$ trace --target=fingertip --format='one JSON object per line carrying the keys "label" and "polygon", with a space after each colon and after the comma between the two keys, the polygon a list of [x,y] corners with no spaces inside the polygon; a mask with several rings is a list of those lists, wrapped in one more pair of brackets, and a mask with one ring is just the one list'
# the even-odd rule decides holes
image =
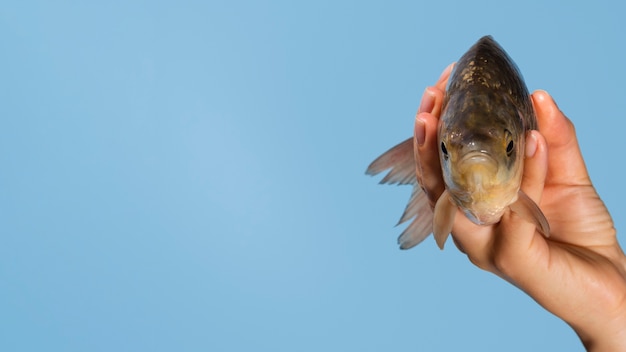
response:
{"label": "fingertip", "polygon": [[444,91],[449,77],[456,63],[457,62],[452,62],[454,63],[449,64],[443,71],[436,83],[435,86]]}
{"label": "fingertip", "polygon": [[554,183],[562,182],[570,184],[575,183],[586,184],[590,183],[589,176],[580,149],[576,135],[576,130],[572,121],[566,117],[549,94],[545,91],[539,90],[532,94],[532,99],[541,133],[539,135],[545,138],[544,142],[548,163],[549,182]]}
{"label": "fingertip", "polygon": [[455,64],[455,62],[451,62],[442,72],[442,73],[439,78],[438,81],[441,81],[446,79],[448,78]]}
{"label": "fingertip", "polygon": [[[419,143],[420,149],[424,149],[422,147],[430,145],[437,139],[437,134],[438,118],[431,113],[424,112],[418,114],[415,123],[416,133],[418,128],[422,129],[423,128],[423,139],[422,143]],[[419,133],[422,133],[422,131],[420,130]],[[436,148],[434,152],[437,152]]]}
{"label": "fingertip", "polygon": [[555,114],[554,113],[559,110],[554,103],[554,101],[551,97],[547,91],[541,90],[536,90],[531,96],[532,101],[540,128],[544,129],[546,125],[549,125]]}
{"label": "fingertip", "polygon": [[[417,162],[417,173],[420,184],[425,190],[431,204],[434,208],[434,203],[444,189],[437,145],[437,135],[438,119],[430,113],[420,113],[416,118],[416,128],[423,126],[423,137],[419,136],[420,139],[423,138],[423,143],[415,143],[415,154]],[[419,137],[415,135],[416,140]]]}
{"label": "fingertip", "polygon": [[423,146],[426,136],[426,130],[425,128],[426,122],[423,117],[419,117],[423,114],[418,114],[415,121],[414,128],[414,137],[416,142],[419,147]]}
{"label": "fingertip", "polygon": [[524,172],[522,182],[522,190],[536,202],[538,203],[542,194],[548,167],[547,158],[547,150],[545,138],[537,131],[533,130],[528,133],[526,137],[526,158],[524,161]]}
{"label": "fingertip", "polygon": [[526,140],[526,157],[532,159],[545,159],[547,162],[547,143],[545,138],[538,130],[532,130],[527,133]]}
{"label": "fingertip", "polygon": [[531,96],[540,127],[543,125],[551,125],[555,123],[559,119],[568,120],[559,108],[552,96],[548,92],[544,90],[536,90]]}
{"label": "fingertip", "polygon": [[531,158],[535,155],[537,148],[537,138],[535,134],[533,132],[535,131],[530,131],[526,139],[525,154],[527,158]]}
{"label": "fingertip", "polygon": [[420,105],[418,109],[418,113],[427,112],[429,113],[432,112],[435,106],[436,98],[436,93],[433,88],[429,87],[427,87],[424,91],[424,92],[421,99]]}
{"label": "fingertip", "polygon": [[553,100],[550,95],[547,91],[542,89],[538,89],[533,92],[531,96],[532,96],[533,100],[537,101],[538,102],[542,102],[548,100]]}
{"label": "fingertip", "polygon": [[550,142],[551,146],[560,146],[570,142],[575,139],[575,129],[573,124],[562,112],[551,95],[546,90],[537,90],[532,95],[533,104],[537,117],[539,128],[545,136]]}
{"label": "fingertip", "polygon": [[421,99],[417,114],[426,113],[431,113],[437,119],[441,113],[444,97],[444,92],[438,88],[433,86],[430,86],[425,89]]}

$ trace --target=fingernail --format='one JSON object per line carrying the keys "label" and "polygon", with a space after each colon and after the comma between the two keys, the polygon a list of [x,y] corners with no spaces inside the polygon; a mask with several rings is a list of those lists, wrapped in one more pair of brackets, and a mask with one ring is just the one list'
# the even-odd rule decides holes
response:
{"label": "fingernail", "polygon": [[429,86],[428,88],[426,88],[422,96],[422,97],[418,111],[418,113],[427,112],[427,113],[431,113],[434,107],[435,99],[435,94]]}
{"label": "fingernail", "polygon": [[418,144],[418,146],[422,146],[424,144],[425,140],[425,121],[417,116],[415,123],[414,130],[414,136]]}
{"label": "fingernail", "polygon": [[527,158],[531,158],[535,155],[537,148],[537,140],[535,135],[530,131],[527,136],[531,138],[526,138],[526,140],[525,153]]}

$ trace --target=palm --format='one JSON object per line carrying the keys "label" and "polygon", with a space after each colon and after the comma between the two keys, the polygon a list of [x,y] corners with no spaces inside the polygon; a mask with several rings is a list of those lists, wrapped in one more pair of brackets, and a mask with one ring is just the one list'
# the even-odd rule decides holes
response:
{"label": "palm", "polygon": [[544,190],[540,206],[549,220],[551,228],[551,235],[550,240],[582,247],[592,247],[609,246],[615,244],[615,233],[612,220],[604,204],[591,184],[576,185],[554,184],[548,182]]}

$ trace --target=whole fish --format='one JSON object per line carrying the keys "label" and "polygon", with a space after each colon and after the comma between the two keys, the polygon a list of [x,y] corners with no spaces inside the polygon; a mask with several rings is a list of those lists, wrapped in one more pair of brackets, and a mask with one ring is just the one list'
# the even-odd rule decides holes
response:
{"label": "whole fish", "polygon": [[535,224],[542,235],[549,236],[549,224],[539,207],[520,190],[525,150],[526,131],[537,129],[537,122],[528,90],[516,65],[508,55],[491,36],[484,36],[458,60],[448,82],[438,128],[439,157],[446,189],[437,201],[433,212],[430,207],[426,196],[418,183],[416,175],[416,158],[412,137],[387,151],[370,164],[365,173],[375,175],[387,169],[392,169],[380,182],[392,184],[413,184],[413,192],[399,223],[415,218],[398,239],[401,249],[408,249],[418,244],[432,232],[438,246],[442,249],[453,225],[457,207],[461,209],[470,220],[479,225],[488,225],[497,223],[509,208],[525,219]]}

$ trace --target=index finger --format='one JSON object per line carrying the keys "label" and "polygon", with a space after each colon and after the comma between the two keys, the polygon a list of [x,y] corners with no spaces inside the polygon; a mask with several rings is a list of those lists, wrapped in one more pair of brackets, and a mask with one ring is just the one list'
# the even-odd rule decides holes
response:
{"label": "index finger", "polygon": [[454,62],[445,68],[435,85],[435,86],[427,88],[421,102],[414,128],[414,144],[416,160],[416,175],[419,183],[422,187],[428,197],[431,206],[432,208],[444,189],[437,144],[437,135],[438,121],[440,116],[443,103],[445,87],[453,67]]}
{"label": "index finger", "polygon": [[447,83],[448,79],[450,76],[454,66],[457,63],[453,62],[446,67],[439,78],[435,85],[435,87],[445,92],[445,90]]}

